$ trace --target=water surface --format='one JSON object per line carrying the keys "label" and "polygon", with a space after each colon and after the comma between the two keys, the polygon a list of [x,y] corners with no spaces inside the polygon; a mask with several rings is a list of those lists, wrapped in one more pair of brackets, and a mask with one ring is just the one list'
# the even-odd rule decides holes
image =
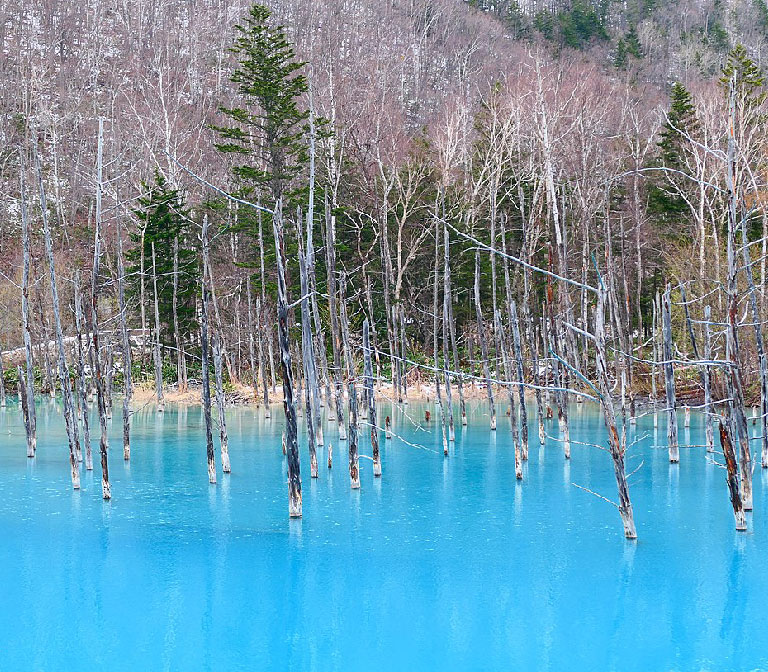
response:
{"label": "water surface", "polygon": [[[281,453],[282,409],[275,405],[271,421],[252,408],[231,408],[228,423],[233,473],[208,486],[201,409],[169,406],[164,415],[147,408],[134,415],[131,462],[122,461],[120,413],[112,420],[110,461],[113,501],[101,501],[100,470],[84,474],[81,492],[71,490],[63,425],[57,401],[38,401],[38,452],[35,460],[26,459],[23,429],[15,404],[0,412],[0,670],[444,670],[768,670],[768,473],[756,467],[754,512],[747,533],[736,533],[722,469],[708,461],[703,447],[682,448],[680,465],[668,464],[663,425],[655,431],[650,417],[641,419],[633,436],[642,439],[630,451],[631,489],[639,540],[627,543],[615,508],[574,486],[573,482],[614,499],[615,485],[607,452],[575,444],[567,462],[556,439],[539,449],[534,428],[524,482],[516,482],[508,421],[501,415],[498,432],[490,433],[484,403],[473,403],[468,428],[459,428],[450,456],[444,459],[435,421],[423,428],[423,405],[411,404],[405,414],[386,405],[380,415],[391,414],[398,437],[382,443],[383,479],[373,479],[371,459],[361,459],[361,491],[350,491],[345,452],[334,428],[326,428],[326,442],[333,444],[334,466],[329,472],[323,452],[319,479],[309,479],[308,458],[302,434],[304,517],[288,520],[285,463]],[[585,442],[605,441],[601,419],[592,406],[572,405],[572,437]],[[704,444],[702,418],[694,416],[690,430],[680,428],[681,443]],[[361,453],[371,455],[367,431],[361,430]]]}

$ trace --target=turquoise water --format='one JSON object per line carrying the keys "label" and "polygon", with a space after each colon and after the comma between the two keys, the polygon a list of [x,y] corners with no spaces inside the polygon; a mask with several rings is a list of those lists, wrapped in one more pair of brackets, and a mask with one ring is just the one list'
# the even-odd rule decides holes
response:
{"label": "turquoise water", "polygon": [[[626,543],[616,509],[571,485],[577,483],[612,498],[615,491],[609,455],[597,448],[575,445],[568,463],[557,441],[532,448],[523,483],[516,483],[508,422],[502,415],[497,433],[489,433],[483,404],[474,404],[468,429],[459,429],[450,457],[444,459],[434,420],[426,431],[419,426],[424,406],[411,404],[408,418],[386,406],[404,440],[382,441],[383,479],[373,479],[371,460],[361,459],[362,490],[350,491],[345,456],[332,427],[325,430],[334,450],[334,468],[328,471],[323,453],[319,480],[308,479],[308,457],[302,444],[304,518],[288,520],[285,465],[280,446],[283,410],[276,405],[270,421],[254,409],[232,408],[228,423],[233,474],[208,485],[201,410],[169,407],[163,416],[146,409],[134,415],[131,463],[121,460],[119,413],[112,422],[111,476],[114,500],[101,501],[99,471],[84,474],[82,492],[71,491],[63,426],[56,401],[40,401],[38,458],[26,459],[22,426],[16,405],[0,411],[0,666],[2,670],[629,670],[768,670],[768,473],[756,467],[754,512],[748,533],[736,533],[722,469],[708,462],[703,448],[683,449],[679,466],[668,464],[663,424],[655,433],[650,418],[640,419],[635,435],[645,438],[630,451],[630,470],[645,462],[630,482],[639,540]],[[572,437],[585,442],[604,439],[600,417],[591,406],[572,406]],[[691,430],[680,429],[682,442],[703,445],[702,418],[694,416]],[[366,435],[360,452],[371,454]]]}

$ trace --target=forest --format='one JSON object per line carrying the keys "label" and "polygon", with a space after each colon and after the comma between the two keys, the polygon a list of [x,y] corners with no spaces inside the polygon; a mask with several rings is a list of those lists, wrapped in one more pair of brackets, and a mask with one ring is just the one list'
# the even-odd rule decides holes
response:
{"label": "forest", "polygon": [[[726,35],[713,47],[714,16],[739,16],[716,3],[698,45],[696,69],[683,60],[685,39],[667,45],[666,70],[680,77],[660,82],[653,28],[664,18],[649,4],[613,16],[607,6],[529,7],[433,2],[279,4],[274,8],[207,2],[112,7],[97,1],[85,13],[62,1],[38,8],[5,3],[2,42],[5,100],[2,126],[3,386],[24,396],[29,456],[35,455],[34,393],[63,393],[73,485],[78,488],[82,433],[87,470],[92,466],[87,407],[98,408],[104,498],[109,498],[106,418],[111,417],[112,388],[123,389],[124,458],[129,459],[132,388],[149,387],[161,412],[167,394],[200,387],[206,412],[209,478],[216,482],[210,389],[218,411],[222,468],[228,472],[225,408],[233,396],[269,406],[280,385],[286,411],[292,516],[301,512],[295,407],[306,409],[313,477],[318,471],[313,443],[322,444],[321,404],[327,404],[342,437],[375,386],[389,380],[400,403],[413,385],[432,384],[440,409],[446,455],[454,434],[454,393],[462,423],[467,421],[463,386],[485,387],[494,430],[496,402],[520,407],[523,435],[513,419],[518,478],[528,449],[525,397],[535,396],[541,442],[553,392],[565,454],[569,455],[568,398],[599,400],[604,409],[626,535],[635,536],[624,472],[625,428],[649,405],[667,413],[669,460],[678,460],[676,406],[706,408],[708,450],[715,450],[715,404],[725,410],[722,441],[738,528],[751,504],[751,461],[745,407],[759,404],[764,438],[768,383],[763,342],[768,221],[763,203],[766,94],[759,60],[763,37],[752,30],[750,48]],[[349,437],[350,476],[356,482],[356,437]],[[761,464],[768,468],[768,439],[762,438]]]}
{"label": "forest", "polygon": [[[251,669],[212,642],[228,640],[230,617],[260,633],[243,646],[305,669],[347,669],[358,625],[374,670],[391,658],[396,669],[476,669],[478,649],[489,669],[510,669],[509,650],[518,651],[523,669],[564,669],[581,655],[597,669],[705,669],[714,661],[737,660],[741,670],[768,667],[759,635],[747,642],[735,634],[762,615],[749,596],[762,585],[768,475],[768,364],[763,326],[768,314],[768,83],[768,6],[764,0],[318,0],[314,1],[158,0],[4,0],[0,5],[0,435],[0,526],[11,541],[0,555],[0,574],[31,633],[39,626],[38,603],[65,624],[71,591],[81,608],[71,627],[83,633],[104,617],[104,650],[86,650],[90,661],[163,659],[169,669]],[[38,646],[16,632],[5,641],[18,670],[34,660],[78,666],[63,645]],[[450,632],[445,649],[429,661],[415,634]],[[112,615],[125,608],[143,650],[133,650]],[[18,579],[51,562],[44,595]],[[588,636],[578,640],[562,626],[578,603]],[[622,644],[631,633],[643,652],[627,659]],[[680,629],[655,635],[656,613]],[[248,604],[271,604],[262,623]],[[96,608],[79,591],[93,585]],[[598,598],[581,594],[588,576]],[[278,575],[285,569],[293,578],[283,590]]]}

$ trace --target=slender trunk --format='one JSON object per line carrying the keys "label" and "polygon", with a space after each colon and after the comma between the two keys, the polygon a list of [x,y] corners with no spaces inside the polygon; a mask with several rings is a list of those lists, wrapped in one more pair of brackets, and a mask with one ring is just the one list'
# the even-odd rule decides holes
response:
{"label": "slender trunk", "polygon": [[74,289],[74,300],[75,306],[78,371],[78,390],[83,430],[83,442],[85,446],[85,462],[86,470],[93,470],[93,465],[89,421],[89,410],[87,396],[87,384],[85,372],[86,351],[83,345],[83,334],[85,321],[80,288],[80,276],[79,270],[75,272]]}
{"label": "slender trunk", "polygon": [[318,465],[316,453],[317,440],[316,433],[319,414],[319,393],[317,387],[317,378],[310,310],[308,271],[301,233],[301,227],[297,225],[297,231],[299,243],[300,284],[301,294],[302,355],[304,376],[306,383],[305,387],[306,405],[306,416],[311,478],[318,478]]}
{"label": "slender trunk", "polygon": [[27,438],[27,456],[31,458],[35,457],[36,447],[36,420],[34,386],[33,353],[31,334],[29,300],[30,246],[29,226],[27,210],[25,178],[24,151],[20,151],[20,156],[22,165],[20,171],[20,187],[23,255],[22,294],[22,326],[25,351],[25,367],[26,383],[25,388],[28,413],[25,425]]}
{"label": "slender trunk", "polygon": [[368,422],[370,426],[370,431],[374,477],[380,477],[382,472],[377,422],[376,406],[375,402],[373,380],[373,372],[370,343],[369,338],[369,323],[366,317],[363,326],[363,339],[365,382],[367,400],[368,404]]}
{"label": "slender trunk", "polygon": [[179,245],[178,236],[174,236],[173,278],[172,317],[174,325],[174,339],[176,351],[177,369],[177,384],[179,391],[185,392],[187,388],[187,383],[185,374],[185,370],[183,345],[180,334],[178,312],[179,254]]}
{"label": "slender trunk", "polygon": [[264,339],[262,309],[261,298],[256,298],[256,321],[259,326],[257,339],[259,356],[260,375],[262,383],[263,395],[263,399],[265,407],[265,418],[269,419],[271,416],[269,394],[269,387],[267,381],[263,342]]}
{"label": "slender trunk", "polygon": [[737,531],[746,531],[747,528],[743,503],[741,497],[739,486],[739,476],[735,453],[729,431],[721,420],[719,427],[720,440],[724,457],[726,464],[727,478],[727,482],[730,498],[734,512],[735,522]]}
{"label": "slender trunk", "polygon": [[475,308],[479,342],[480,341],[483,370],[486,384],[490,417],[490,428],[492,431],[496,429],[496,415],[492,385],[488,359],[488,349],[485,335],[481,305],[480,300],[480,267],[479,252],[475,252],[475,260],[474,291]]}
{"label": "slender trunk", "polygon": [[521,442],[522,458],[524,461],[528,459],[529,445],[528,439],[527,414],[525,402],[524,371],[521,342],[517,310],[516,304],[513,300],[508,303],[509,319],[512,327],[514,350],[517,367],[518,392],[520,408],[521,434]]}
{"label": "slender trunk", "polygon": [[[440,259],[439,220],[435,217],[435,256],[433,286],[433,351],[434,371],[435,393],[439,411],[442,435],[443,448],[444,455],[448,456],[447,421],[443,407],[440,374],[438,342],[438,313],[439,291],[439,263]],[[389,434],[389,418],[387,415],[387,434]]]}
{"label": "slender trunk", "polygon": [[519,430],[517,417],[514,386],[511,381],[512,377],[507,348],[506,341],[503,330],[501,328],[501,319],[500,312],[496,309],[494,322],[496,326],[500,339],[501,358],[502,358],[504,377],[507,382],[505,386],[507,388],[509,399],[509,414],[514,450],[515,474],[517,480],[522,480],[523,476],[522,467],[522,460]]}
{"label": "slender trunk", "polygon": [[102,159],[103,137],[103,121],[100,117],[99,123],[98,152],[97,156],[96,209],[94,239],[94,255],[92,271],[91,294],[91,322],[94,371],[94,377],[96,386],[97,406],[100,423],[100,453],[102,472],[102,492],[104,500],[111,499],[111,487],[109,479],[108,462],[108,435],[104,383],[102,372],[99,344],[98,299],[98,281],[100,269],[100,256],[102,205]]}
{"label": "slender trunk", "polygon": [[448,299],[447,303],[448,311],[448,318],[450,341],[452,353],[453,368],[456,376],[459,399],[461,422],[463,426],[467,425],[466,405],[463,388],[463,377],[460,373],[456,332],[456,328],[453,311],[452,291],[450,269],[450,243],[447,225],[444,228],[444,271],[445,275],[444,284]]}
{"label": "slender trunk", "polygon": [[[23,372],[21,366],[17,366],[18,382],[18,392],[22,410],[23,418],[28,445],[29,447],[32,430],[31,425],[31,419],[29,409],[29,405],[24,373]],[[34,455],[29,455],[29,449],[27,457],[34,457]]]}
{"label": "slender trunk", "polygon": [[752,460],[750,442],[744,410],[744,401],[738,337],[738,293],[737,278],[738,270],[735,259],[738,199],[735,182],[736,140],[734,136],[735,112],[735,100],[734,81],[732,78],[729,84],[729,112],[728,127],[729,131],[727,155],[726,182],[728,197],[727,245],[728,275],[727,291],[728,301],[728,326],[726,332],[727,355],[730,363],[728,369],[729,406],[740,445],[739,456],[739,464],[741,480],[741,498],[744,510],[749,511],[753,509],[752,480]]}
{"label": "slender trunk", "polygon": [[41,166],[36,144],[34,148],[35,167],[37,172],[41,212],[44,232],[46,252],[50,271],[50,280],[58,353],[58,370],[63,396],[64,415],[70,453],[70,462],[72,483],[75,490],[80,488],[79,459],[80,448],[77,436],[77,429],[72,397],[71,384],[66,359],[63,332],[61,321],[52,242],[48,218],[48,213]]}
{"label": "slender trunk", "polygon": [[278,284],[278,338],[281,356],[281,372],[283,384],[283,403],[286,420],[285,440],[288,471],[289,505],[289,517],[302,517],[302,504],[300,460],[298,445],[297,418],[293,394],[292,368],[288,327],[288,300],[285,270],[285,259],[282,216],[279,201],[273,217],[273,224],[276,253]]}
{"label": "slender trunk", "polygon": [[342,369],[340,353],[341,336],[339,326],[339,319],[336,301],[336,269],[335,264],[336,260],[335,247],[335,217],[331,214],[326,203],[326,213],[327,221],[326,232],[327,278],[329,301],[329,307],[332,335],[332,345],[334,364],[335,394],[335,414],[339,435],[339,441],[347,441],[347,437],[344,420],[342,377]]}
{"label": "slender trunk", "polygon": [[[704,383],[705,407],[705,424],[707,452],[714,452],[714,443],[713,420],[714,408],[712,403],[711,388],[711,370],[709,364],[703,365]],[[706,361],[710,361],[712,357],[711,330],[711,309],[708,304],[704,309],[705,329],[705,348],[704,357]]]}
{"label": "slender trunk", "polygon": [[626,539],[636,539],[637,535],[633,515],[626,472],[625,458],[626,454],[626,433],[620,438],[617,430],[613,402],[610,391],[610,382],[608,376],[605,348],[605,337],[604,318],[606,298],[606,291],[601,280],[595,322],[596,369],[600,391],[600,403],[609,437],[609,449],[613,462],[619,500],[618,508],[623,524]]}
{"label": "slender trunk", "polygon": [[202,388],[201,392],[203,405],[205,428],[209,483],[215,484],[217,478],[212,430],[209,364],[208,310],[208,287],[205,260],[208,255],[208,217],[204,214],[202,226],[202,241],[203,269],[201,285],[202,292],[201,303],[201,364]]}
{"label": "slender trunk", "polygon": [[667,411],[668,427],[667,431],[668,443],[669,461],[673,463],[679,462],[678,434],[674,372],[672,361],[673,356],[672,345],[671,312],[671,287],[668,283],[663,296],[662,305],[663,339],[663,353]]}
{"label": "slender trunk", "polygon": [[349,448],[349,467],[351,488],[356,489],[360,487],[358,447],[358,426],[356,380],[354,359],[352,355],[349,338],[349,325],[346,307],[346,276],[342,273],[340,280],[339,293],[340,297],[341,325],[346,368],[349,408],[349,430],[348,434]]}
{"label": "slender trunk", "polygon": [[156,395],[158,407],[158,412],[164,412],[164,404],[162,363],[161,350],[160,330],[159,299],[157,285],[155,246],[153,241],[151,244],[152,266],[153,292],[154,314],[155,323],[153,349],[155,373],[155,379]]}
{"label": "slender trunk", "polygon": [[226,422],[226,400],[223,385],[223,376],[222,347],[220,335],[214,330],[211,337],[211,341],[214,359],[214,366],[216,390],[216,397],[220,438],[220,448],[222,469],[223,473],[230,473],[231,469],[228,448],[228,438]]}
{"label": "slender trunk", "polygon": [[120,222],[118,222],[118,300],[120,315],[120,321],[124,384],[123,389],[123,404],[122,408],[123,430],[123,454],[124,460],[130,460],[130,405],[133,392],[132,377],[132,356],[130,338],[127,320],[127,309],[125,295],[125,287],[126,279],[123,258],[122,231]]}

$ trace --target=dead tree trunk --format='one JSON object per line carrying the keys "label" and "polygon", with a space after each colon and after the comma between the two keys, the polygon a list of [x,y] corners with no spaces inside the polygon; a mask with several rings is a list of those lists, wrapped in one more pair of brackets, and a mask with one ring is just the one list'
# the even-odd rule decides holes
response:
{"label": "dead tree trunk", "polygon": [[731,502],[733,507],[736,526],[736,530],[741,531],[746,531],[747,527],[745,517],[745,513],[740,493],[738,469],[734,450],[729,431],[721,420],[719,426],[720,440],[724,457],[726,463],[727,477],[727,483]]}
{"label": "dead tree trunk", "polygon": [[665,380],[668,427],[667,431],[669,459],[671,463],[679,463],[678,428],[677,423],[676,400],[673,363],[671,316],[671,287],[668,283],[662,299],[663,343],[663,355],[664,361],[663,365]]}
{"label": "dead tree trunk", "polygon": [[132,378],[132,356],[129,331],[127,321],[127,309],[125,295],[125,271],[124,267],[121,224],[118,222],[118,305],[120,313],[120,322],[123,363],[123,404],[122,408],[123,430],[123,452],[124,460],[130,460],[130,405],[133,391]]}
{"label": "dead tree trunk", "polygon": [[327,280],[329,300],[329,307],[332,336],[332,347],[334,363],[335,403],[335,414],[339,435],[339,441],[347,441],[347,435],[344,420],[342,376],[342,367],[340,353],[341,336],[339,326],[339,315],[336,303],[336,289],[335,218],[330,212],[326,202],[326,244],[327,266]]}
{"label": "dead tree trunk", "polygon": [[176,351],[177,369],[177,381],[179,391],[185,392],[187,388],[184,346],[180,335],[178,315],[178,294],[179,272],[178,263],[179,261],[178,236],[174,236],[173,283],[172,307],[174,327],[174,338]]}
{"label": "dead tree trunk", "polygon": [[[89,421],[89,410],[87,396],[87,384],[85,372],[86,350],[83,346],[83,335],[85,322],[80,289],[80,275],[78,270],[75,274],[74,286],[75,320],[76,327],[78,383],[77,388],[79,396],[83,434],[83,442],[85,446],[85,462],[86,470],[93,470],[93,465]],[[86,349],[88,344],[86,339]]]}
{"label": "dead tree trunk", "polygon": [[251,291],[251,284],[250,277],[246,277],[246,289],[248,312],[247,311],[248,325],[249,361],[252,380],[251,380],[254,396],[258,404],[258,381],[259,377],[256,367],[255,351],[253,311]]}
{"label": "dead tree trunk", "polygon": [[309,291],[309,283],[305,253],[302,248],[303,244],[300,225],[297,223],[297,232],[299,240],[299,254],[301,301],[302,339],[302,360],[305,380],[306,412],[306,417],[310,463],[311,478],[318,478],[318,465],[316,453],[317,440],[316,436],[317,422],[319,418],[319,395],[317,387],[317,378],[314,353],[314,345],[311,325]]}
{"label": "dead tree trunk", "polygon": [[[714,452],[713,416],[714,412],[711,393],[711,372],[709,364],[703,366],[705,405],[705,427],[707,452]],[[704,357],[706,361],[711,361],[712,356],[711,333],[711,309],[708,304],[704,309],[705,327],[705,348]]]}
{"label": "dead tree trunk", "polygon": [[[447,423],[447,419],[443,408],[440,375],[438,340],[438,313],[439,291],[439,263],[440,259],[439,250],[440,248],[438,218],[435,218],[435,256],[433,286],[433,348],[435,395],[439,410],[442,435],[443,448],[444,455],[448,456]],[[387,435],[389,435],[389,416],[387,416]]]}
{"label": "dead tree trunk", "polygon": [[450,366],[448,352],[449,340],[448,331],[450,293],[444,290],[443,301],[443,314],[442,329],[443,351],[443,373],[445,385],[448,427],[449,431],[449,441],[455,442],[455,429],[453,411],[452,393],[450,375]]}
{"label": "dead tree trunk", "polygon": [[100,269],[100,256],[103,182],[102,175],[103,121],[100,117],[98,143],[96,191],[96,210],[94,240],[94,254],[92,271],[91,294],[91,323],[94,369],[94,377],[96,385],[97,406],[100,423],[100,458],[102,470],[102,489],[103,497],[106,501],[111,498],[111,487],[109,479],[108,460],[108,441],[107,416],[104,385],[99,344],[98,295],[98,281]]}
{"label": "dead tree trunk", "polygon": [[370,431],[373,465],[373,472],[375,477],[380,477],[382,473],[377,422],[376,406],[374,394],[373,373],[369,335],[369,325],[367,317],[363,324],[363,342],[366,395],[368,404],[368,422],[370,426]]}
{"label": "dead tree trunk", "polygon": [[203,270],[201,282],[202,295],[201,302],[201,366],[202,388],[201,392],[203,405],[205,428],[209,483],[216,484],[217,479],[216,472],[215,456],[212,431],[209,361],[208,310],[208,287],[205,260],[208,255],[208,217],[204,214],[202,226],[202,237]]}
{"label": "dead tree trunk", "polygon": [[285,263],[282,216],[279,202],[273,217],[273,226],[276,251],[278,286],[278,338],[281,356],[281,370],[283,385],[283,402],[286,421],[286,452],[288,471],[289,517],[302,517],[302,497],[296,409],[294,405],[292,371],[288,325],[288,302]]}
{"label": "dead tree trunk", "polygon": [[256,298],[256,320],[259,327],[257,340],[258,344],[260,375],[262,383],[263,393],[263,399],[265,407],[265,418],[269,419],[271,416],[269,394],[269,387],[267,381],[263,342],[264,340],[264,334],[262,330],[263,320],[261,298]]}
{"label": "dead tree trunk", "polygon": [[6,394],[4,378],[4,372],[2,358],[2,346],[0,346],[0,407],[6,407]]}
{"label": "dead tree trunk", "polygon": [[80,449],[77,434],[76,418],[74,410],[70,379],[66,359],[63,332],[61,321],[52,242],[48,218],[48,213],[41,164],[35,143],[34,149],[35,167],[37,172],[41,212],[44,232],[46,253],[50,272],[50,281],[58,351],[58,366],[60,382],[62,390],[65,422],[70,452],[70,462],[72,483],[75,489],[79,489],[80,485],[79,465],[78,465]]}
{"label": "dead tree trunk", "polygon": [[728,300],[728,324],[726,332],[727,355],[730,364],[727,376],[729,395],[729,406],[738,437],[740,447],[739,462],[741,481],[741,497],[744,509],[749,512],[753,507],[752,480],[752,460],[750,442],[744,408],[744,401],[738,338],[738,289],[737,280],[738,270],[735,257],[736,251],[736,241],[738,197],[736,193],[735,177],[736,143],[734,135],[735,113],[735,97],[734,82],[732,78],[729,84],[729,111],[728,128],[729,132],[727,153],[726,182],[728,197],[727,246],[728,272],[727,292]]}
{"label": "dead tree trunk", "polygon": [[488,348],[485,335],[480,297],[480,267],[479,252],[476,250],[475,258],[474,293],[475,307],[479,341],[480,341],[483,369],[487,391],[490,416],[490,428],[493,432],[496,428],[496,415],[492,385],[488,359]]}
{"label": "dead tree trunk", "polygon": [[509,319],[512,327],[514,348],[517,369],[518,391],[520,407],[521,435],[521,445],[522,459],[527,461],[529,449],[528,440],[527,413],[525,402],[524,371],[521,342],[517,310],[516,304],[513,300],[508,303]]}
{"label": "dead tree trunk", "polygon": [[609,449],[613,462],[619,500],[618,508],[623,524],[626,539],[636,539],[637,535],[633,515],[626,472],[625,458],[626,452],[626,436],[623,432],[621,439],[617,430],[613,402],[610,391],[610,383],[608,375],[605,347],[605,335],[604,318],[606,298],[606,291],[600,279],[601,286],[598,292],[598,300],[596,314],[595,327],[596,368],[600,393],[600,402],[609,439]]}
{"label": "dead tree trunk", "polygon": [[349,448],[349,468],[351,485],[352,489],[360,488],[358,444],[358,422],[355,365],[351,350],[349,338],[349,323],[346,308],[346,277],[342,272],[339,289],[341,325],[346,368],[349,408],[349,430],[348,434]]}
{"label": "dead tree trunk", "polygon": [[154,240],[151,244],[152,264],[153,293],[154,313],[155,322],[153,350],[155,373],[155,379],[156,395],[158,407],[158,412],[164,412],[163,376],[162,367],[160,332],[159,299],[158,295],[157,284],[156,261]]}
{"label": "dead tree trunk", "polygon": [[220,337],[216,330],[213,331],[211,340],[214,359],[214,366],[216,389],[216,397],[220,438],[221,463],[223,473],[230,473],[231,469],[228,448],[228,438],[226,420],[226,399],[223,384],[223,365],[222,346]]}
{"label": "dead tree trunk", "polygon": [[[25,379],[21,366],[17,366],[18,382],[18,390],[27,440],[28,447],[30,445],[31,433],[32,431],[27,390],[26,388]],[[29,455],[29,448],[28,450],[28,457],[34,457],[34,455]]]}
{"label": "dead tree trunk", "polygon": [[761,468],[768,468],[768,364],[765,351],[760,313],[757,300],[757,293],[754,282],[752,270],[752,262],[748,244],[747,229],[747,217],[741,217],[742,249],[746,277],[748,282],[749,296],[755,334],[756,349],[760,374],[761,406],[760,424],[761,430]]}
{"label": "dead tree trunk", "polygon": [[33,356],[30,319],[29,297],[30,252],[29,227],[26,198],[24,153],[23,149],[20,153],[21,168],[20,173],[20,188],[22,231],[23,261],[22,286],[22,326],[25,351],[25,368],[26,382],[25,389],[28,408],[27,445],[27,458],[34,458],[36,450],[36,420],[34,386]]}
{"label": "dead tree trunk", "polygon": [[501,328],[501,319],[500,312],[496,309],[494,323],[497,329],[499,339],[504,375],[509,398],[509,414],[514,450],[515,473],[517,481],[523,479],[522,465],[520,438],[517,417],[514,386],[511,381],[512,378],[507,346],[504,332]]}

